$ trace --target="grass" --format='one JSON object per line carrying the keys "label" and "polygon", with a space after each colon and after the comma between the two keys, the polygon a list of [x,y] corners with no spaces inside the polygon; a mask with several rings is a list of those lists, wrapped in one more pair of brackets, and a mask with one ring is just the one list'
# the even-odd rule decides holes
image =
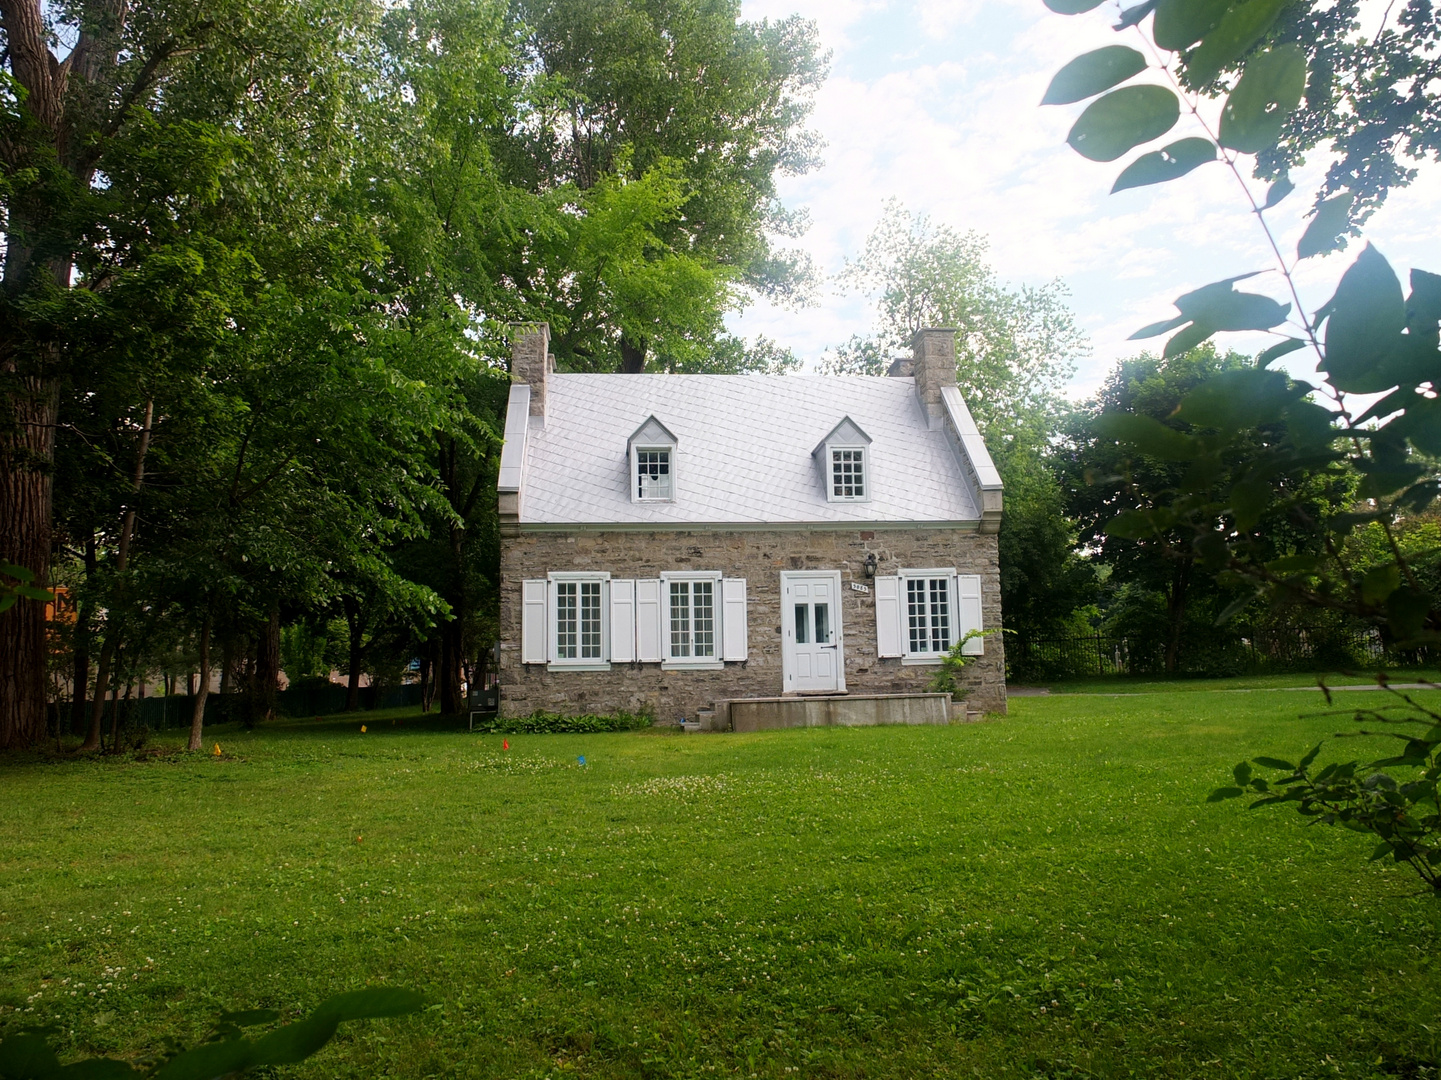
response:
{"label": "grass", "polygon": [[1346,719],[1296,715],[1322,706],[1317,695],[1266,692],[1017,699],[1008,720],[944,728],[812,729],[744,736],[616,735],[480,737],[400,713],[208,733],[207,753],[92,762],[13,761],[0,767],[0,1027],[54,1022],[66,1052],[141,1053],[170,1036],[191,1043],[220,1009],[307,1009],[330,993],[377,981],[420,988],[433,1004],[420,1016],[353,1026],[292,1076],[497,1077],[1434,1077],[1441,985],[1434,970],[1441,907],[1404,868],[1366,863],[1367,837],[1303,826],[1295,815],[1204,802],[1238,759],[1260,753],[1293,755]]}

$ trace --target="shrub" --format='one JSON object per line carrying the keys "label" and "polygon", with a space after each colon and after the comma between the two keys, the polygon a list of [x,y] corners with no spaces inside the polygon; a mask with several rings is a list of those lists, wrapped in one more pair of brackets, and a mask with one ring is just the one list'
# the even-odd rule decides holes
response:
{"label": "shrub", "polygon": [[569,716],[538,710],[527,716],[491,719],[483,730],[493,733],[514,734],[567,733],[591,733],[639,730],[652,726],[652,718],[646,710],[636,714],[621,712],[609,715],[584,714]]}

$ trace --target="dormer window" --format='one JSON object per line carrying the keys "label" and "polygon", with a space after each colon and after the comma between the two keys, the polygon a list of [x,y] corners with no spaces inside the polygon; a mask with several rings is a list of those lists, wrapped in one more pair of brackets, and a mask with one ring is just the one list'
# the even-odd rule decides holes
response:
{"label": "dormer window", "polygon": [[637,448],[636,454],[637,472],[636,498],[641,501],[670,501],[673,497],[671,466],[671,449],[667,447],[655,448]]}
{"label": "dormer window", "polygon": [[865,448],[831,448],[831,500],[862,500],[866,498],[865,455]]}
{"label": "dormer window", "polygon": [[676,497],[676,477],[677,439],[655,416],[650,416],[630,437],[627,448],[628,484],[633,502],[674,502]]}
{"label": "dormer window", "polygon": [[869,447],[871,439],[848,415],[822,440],[812,453],[820,466],[828,502],[869,502],[872,483],[870,472]]}

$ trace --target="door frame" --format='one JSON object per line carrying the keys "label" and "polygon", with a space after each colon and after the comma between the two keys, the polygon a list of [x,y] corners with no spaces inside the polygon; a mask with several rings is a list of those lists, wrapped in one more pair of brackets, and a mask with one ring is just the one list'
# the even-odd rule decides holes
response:
{"label": "door frame", "polygon": [[[842,607],[841,570],[792,570],[780,572],[780,590],[782,629],[781,640],[782,666],[781,675],[782,693],[794,693],[800,696],[841,694],[847,693],[844,660],[844,621]],[[833,582],[835,599],[832,615],[836,654],[837,687],[833,690],[786,691],[787,676],[794,665],[793,647],[784,632],[787,619],[794,619],[794,609],[786,602],[786,587],[790,579],[826,577]]]}

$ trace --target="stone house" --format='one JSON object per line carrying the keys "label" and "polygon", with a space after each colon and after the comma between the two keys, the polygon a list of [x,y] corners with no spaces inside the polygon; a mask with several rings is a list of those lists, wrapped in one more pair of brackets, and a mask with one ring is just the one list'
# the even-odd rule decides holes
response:
{"label": "stone house", "polygon": [[[502,715],[653,710],[660,719],[708,717],[715,702],[811,695],[868,699],[924,692],[943,654],[969,630],[1001,626],[997,541],[1002,496],[1000,479],[955,382],[955,331],[922,329],[913,341],[913,359],[895,363],[889,377],[557,373],[545,325],[518,331],[498,484],[501,538],[499,683]],[[1005,711],[1004,642],[995,634],[970,641],[968,709]]]}

